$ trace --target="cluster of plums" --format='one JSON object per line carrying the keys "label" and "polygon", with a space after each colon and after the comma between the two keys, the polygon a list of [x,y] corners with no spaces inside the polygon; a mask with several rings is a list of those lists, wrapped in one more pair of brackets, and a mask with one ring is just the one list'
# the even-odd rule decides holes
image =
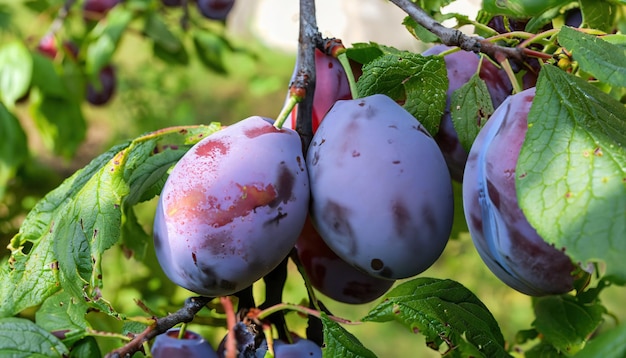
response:
{"label": "cluster of plums", "polygon": [[[192,147],[171,171],[160,196],[154,223],[154,239],[157,256],[166,275],[177,284],[198,294],[209,296],[231,295],[249,286],[273,270],[294,247],[311,284],[322,293],[337,301],[356,304],[369,302],[383,295],[396,280],[415,276],[428,268],[439,258],[447,243],[453,220],[453,199],[451,178],[463,183],[463,205],[470,233],[479,254],[493,273],[512,288],[529,295],[559,294],[572,290],[576,267],[563,251],[547,244],[528,223],[518,204],[515,187],[515,167],[527,127],[527,117],[535,95],[535,88],[530,86],[520,93],[512,94],[512,86],[504,71],[473,53],[459,51],[445,54],[449,83],[447,107],[442,116],[439,132],[431,136],[420,122],[389,97],[380,94],[352,100],[344,71],[337,60],[316,52],[317,81],[312,122],[314,136],[305,154],[295,128],[295,115],[279,130],[269,118],[250,117],[209,136]],[[450,96],[476,73],[486,82],[495,111],[480,132],[469,153],[460,144],[450,116]],[[446,46],[435,46],[422,54],[433,57],[447,50]]]}

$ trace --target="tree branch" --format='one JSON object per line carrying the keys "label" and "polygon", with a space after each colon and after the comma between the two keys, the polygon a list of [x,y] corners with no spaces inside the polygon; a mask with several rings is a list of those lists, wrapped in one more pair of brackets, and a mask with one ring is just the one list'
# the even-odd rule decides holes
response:
{"label": "tree branch", "polygon": [[55,18],[43,38],[50,36],[54,36],[61,28],[63,24],[69,13],[70,9],[77,0],[66,0],[62,6],[59,10]]}
{"label": "tree branch", "polygon": [[180,323],[187,323],[192,321],[197,313],[208,303],[214,298],[198,296],[200,297],[191,297],[187,299],[184,306],[176,312],[161,318],[157,318],[153,324],[148,327],[141,333],[135,335],[131,341],[122,347],[108,353],[104,358],[121,358],[132,357],[134,353],[142,350],[143,344],[160,334],[164,333],[171,328]]}
{"label": "tree branch", "polygon": [[522,62],[526,54],[524,49],[499,46],[479,37],[469,36],[456,29],[447,28],[432,18],[421,8],[416,4],[408,0],[389,0],[409,15],[412,19],[438,37],[445,45],[452,46],[457,46],[466,51],[481,52],[500,62],[507,58]]}
{"label": "tree branch", "polygon": [[305,94],[303,99],[298,105],[296,124],[296,130],[300,135],[303,145],[303,151],[305,156],[313,135],[312,128],[312,120],[313,98],[315,87],[316,79],[315,66],[315,48],[322,42],[322,38],[317,26],[315,0],[300,0],[299,23],[299,41],[296,65],[296,74],[293,87],[305,89]]}

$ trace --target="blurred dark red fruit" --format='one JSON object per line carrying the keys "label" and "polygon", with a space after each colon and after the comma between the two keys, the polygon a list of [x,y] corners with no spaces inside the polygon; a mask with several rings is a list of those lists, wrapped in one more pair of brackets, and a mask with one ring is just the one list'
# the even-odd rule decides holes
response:
{"label": "blurred dark red fruit", "polygon": [[215,20],[225,20],[232,9],[236,0],[198,0],[197,5],[198,9],[203,16],[210,19]]}
{"label": "blurred dark red fruit", "polygon": [[87,86],[86,100],[91,104],[97,106],[103,105],[109,102],[113,96],[115,92],[117,82],[115,69],[112,65],[108,65],[101,69],[99,75],[100,85],[99,89],[95,84],[89,83]]}
{"label": "blurred dark red fruit", "polygon": [[121,0],[86,0],[83,6],[83,19],[88,20],[97,21],[104,17],[112,8],[121,2]]}
{"label": "blurred dark red fruit", "polygon": [[174,7],[182,6],[182,0],[162,0],[162,2],[165,6]]}

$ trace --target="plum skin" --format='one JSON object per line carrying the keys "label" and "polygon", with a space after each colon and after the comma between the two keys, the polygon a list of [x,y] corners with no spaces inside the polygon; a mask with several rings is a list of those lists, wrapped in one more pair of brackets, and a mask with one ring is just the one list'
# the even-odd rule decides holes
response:
{"label": "plum skin", "polygon": [[527,220],[518,204],[515,184],[517,159],[527,130],[527,117],[535,95],[535,88],[533,87],[510,97],[497,109],[480,132],[471,148],[463,180],[463,193],[464,211],[472,239],[479,254],[492,272],[507,285],[524,294],[534,296],[566,293],[572,290],[574,278],[571,274],[577,269],[566,254],[545,242]]}
{"label": "plum skin", "polygon": [[343,260],[329,248],[312,224],[310,219],[307,219],[299,238],[295,246],[299,258],[312,286],[325,295],[336,301],[349,304],[362,304],[370,302],[386,293],[393,284],[394,280],[381,279],[362,272]]}
{"label": "plum skin", "polygon": [[[479,77],[485,81],[491,97],[493,107],[496,108],[511,94],[513,87],[504,70],[498,68],[487,59],[483,59],[481,65],[481,58],[477,54],[466,51],[458,51],[444,56],[449,84],[447,90],[446,107],[440,123],[439,131],[433,135],[443,154],[453,179],[461,183],[463,177],[463,173],[468,154],[459,141],[454,125],[451,118],[450,105],[452,93],[467,83],[477,71],[480,64]],[[436,45],[421,53],[425,56],[436,55],[452,48],[444,45]]]}
{"label": "plum skin", "polygon": [[177,357],[198,358],[218,358],[217,354],[210,344],[199,334],[190,330],[186,330],[182,339],[178,338],[180,328],[172,328],[165,333],[157,335],[151,348],[151,353],[154,358],[170,358]]}
{"label": "plum skin", "polygon": [[310,194],[308,177],[302,153],[301,141],[296,132],[289,129],[275,129],[270,119],[254,116],[236,123],[200,141],[185,154],[172,170],[162,190],[154,220],[154,242],[158,260],[166,275],[176,284],[200,295],[211,296],[230,295],[250,285],[274,269],[293,248],[306,218]]}
{"label": "plum skin", "polygon": [[366,273],[384,279],[399,279],[417,275],[432,265],[441,254],[449,238],[453,215],[453,197],[450,176],[441,152],[431,136],[415,118],[389,97],[380,94],[358,99],[337,101],[324,118],[313,138],[307,154],[307,165],[310,177],[312,198],[310,214],[316,229],[330,248],[342,259]]}
{"label": "plum skin", "polygon": [[197,7],[201,14],[205,17],[209,19],[216,20],[225,20],[232,9],[236,0],[197,0]]}

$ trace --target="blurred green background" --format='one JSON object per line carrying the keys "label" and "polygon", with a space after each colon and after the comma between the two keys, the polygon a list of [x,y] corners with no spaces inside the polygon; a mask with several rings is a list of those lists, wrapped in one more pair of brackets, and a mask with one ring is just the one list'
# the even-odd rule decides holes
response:
{"label": "blurred green background", "polygon": [[[193,56],[188,66],[173,66],[153,57],[151,45],[138,34],[129,33],[125,36],[113,60],[118,70],[118,88],[113,100],[105,107],[84,106],[88,127],[87,138],[71,161],[52,155],[34,129],[27,102],[19,105],[17,111],[22,126],[27,130],[31,159],[20,170],[0,205],[0,245],[4,248],[15,233],[28,210],[46,193],[58,185],[65,178],[113,145],[147,132],[170,126],[220,122],[227,125],[252,115],[275,117],[281,109],[294,65],[294,54],[266,47],[254,38],[231,38],[234,44],[248,50],[244,52],[226,52],[223,59],[229,74],[223,75],[208,71]],[[474,249],[464,223],[459,194],[456,198],[455,236],[449,243],[442,257],[421,276],[454,279],[470,289],[485,303],[499,322],[506,340],[513,344],[517,330],[530,328],[533,318],[531,299],[507,287],[493,276],[482,262]],[[137,303],[138,299],[160,314],[176,310],[191,293],[175,286],[163,275],[150,246],[144,261],[126,258],[121,248],[115,246],[104,257],[104,295],[118,311],[129,315],[146,316]],[[368,323],[344,326],[380,357],[436,357],[440,355],[424,346],[424,338],[395,323]],[[0,44],[19,36],[30,39],[29,46],[33,47],[46,29],[28,25],[40,21],[32,12],[19,11],[11,23],[18,28],[0,35]],[[222,339],[226,330],[206,325],[217,322],[223,316],[218,312],[205,312],[194,321],[193,329],[202,333],[215,345]],[[332,302],[320,295],[322,300],[336,316],[354,320],[362,318],[375,303],[354,306]],[[284,302],[299,303],[307,297],[301,277],[291,263],[289,278],[284,295]],[[609,288],[601,295],[608,309],[619,320],[626,318],[626,309],[622,304],[624,296],[622,288]],[[89,314],[95,330],[121,332],[124,323],[100,314]],[[150,233],[156,200],[137,206],[138,216],[146,231]],[[304,335],[305,320],[294,312],[288,315],[290,328]],[[104,353],[120,343],[113,338],[99,338]],[[255,285],[257,303],[263,301],[263,283]],[[5,259],[9,252],[3,249],[0,255]],[[607,327],[615,323],[607,318]]]}

